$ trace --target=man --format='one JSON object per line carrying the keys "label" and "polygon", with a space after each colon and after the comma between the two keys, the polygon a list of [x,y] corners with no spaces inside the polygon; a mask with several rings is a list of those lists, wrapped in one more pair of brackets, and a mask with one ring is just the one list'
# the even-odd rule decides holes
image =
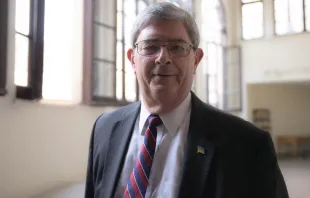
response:
{"label": "man", "polygon": [[288,198],[285,182],[277,162],[273,144],[269,134],[238,118],[220,111],[202,102],[190,91],[197,67],[203,56],[203,52],[199,47],[199,35],[197,26],[193,18],[186,12],[170,3],[160,3],[151,5],[138,15],[132,33],[132,47],[127,54],[137,78],[142,99],[138,102],[129,105],[112,112],[103,114],[96,120],[91,137],[85,194],[85,198],[136,197],[156,197],[171,198],[175,197],[194,198],[204,197],[217,198]]}

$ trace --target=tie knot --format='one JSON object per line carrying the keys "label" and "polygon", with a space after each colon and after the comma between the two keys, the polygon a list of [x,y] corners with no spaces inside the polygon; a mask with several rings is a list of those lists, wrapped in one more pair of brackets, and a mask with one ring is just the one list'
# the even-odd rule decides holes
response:
{"label": "tie knot", "polygon": [[148,117],[149,126],[150,125],[155,126],[156,127],[160,125],[161,123],[162,125],[162,121],[158,115],[152,114]]}

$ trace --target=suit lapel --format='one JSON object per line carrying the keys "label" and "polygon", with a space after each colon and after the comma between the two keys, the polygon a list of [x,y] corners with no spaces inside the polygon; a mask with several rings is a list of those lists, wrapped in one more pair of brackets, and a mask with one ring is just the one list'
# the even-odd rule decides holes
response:
{"label": "suit lapel", "polygon": [[120,176],[124,161],[128,148],[132,134],[135,122],[137,118],[140,108],[140,103],[131,111],[124,112],[123,119],[117,122],[111,134],[108,151],[106,159],[106,166],[104,172],[104,179],[102,185],[104,190],[100,193],[106,197],[112,197],[115,192],[116,187],[119,176]]}
{"label": "suit lapel", "polygon": [[[203,114],[206,108],[202,102],[192,93],[192,110],[189,129],[187,138],[187,142],[185,147],[185,151],[182,170],[180,190],[179,193],[179,197],[201,197],[205,186],[206,179],[208,175],[210,168],[214,152],[214,143],[210,141],[209,135],[213,134],[215,133],[209,125],[210,120]],[[203,149],[203,152],[198,152],[198,146]]]}

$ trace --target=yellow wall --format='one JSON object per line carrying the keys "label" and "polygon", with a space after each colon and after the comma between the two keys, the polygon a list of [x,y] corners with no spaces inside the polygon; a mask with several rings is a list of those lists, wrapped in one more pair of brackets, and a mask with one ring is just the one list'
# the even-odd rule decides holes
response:
{"label": "yellow wall", "polygon": [[310,135],[310,124],[309,120],[310,104],[310,82],[307,84],[272,84],[250,85],[248,87],[248,113],[250,121],[252,121],[252,110],[256,108],[265,108],[269,109],[271,117],[271,133],[273,137],[280,135]]}

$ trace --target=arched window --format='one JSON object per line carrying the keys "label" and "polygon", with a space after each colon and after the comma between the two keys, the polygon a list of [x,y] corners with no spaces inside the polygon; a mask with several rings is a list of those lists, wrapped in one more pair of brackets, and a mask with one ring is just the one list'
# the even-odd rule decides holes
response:
{"label": "arched window", "polygon": [[129,61],[127,60],[126,53],[130,45],[130,33],[135,16],[147,6],[152,1],[148,0],[118,0],[114,1],[106,0],[99,0],[89,1],[85,0],[85,28],[84,69],[84,103],[111,105],[121,105],[138,100],[139,96],[137,82]]}
{"label": "arched window", "polygon": [[275,32],[277,35],[281,35],[299,33],[306,31],[310,31],[310,0],[274,0],[274,5],[275,27]]}
{"label": "arched window", "polygon": [[127,59],[126,54],[127,50],[132,47],[131,44],[131,39],[130,37],[131,33],[131,29],[133,25],[136,15],[149,5],[152,2],[149,0],[117,0],[117,41],[116,78],[116,96],[119,101],[123,99],[129,102],[137,100],[139,96],[138,85],[129,60]]}
{"label": "arched window", "polygon": [[207,102],[212,105],[216,107],[223,108],[223,73],[224,47],[226,44],[226,30],[224,12],[222,4],[220,0],[202,0],[201,13],[202,13],[201,18],[202,23],[201,28],[201,45],[206,54],[202,62],[206,79],[207,87]]}
{"label": "arched window", "polygon": [[253,39],[262,38],[264,35],[264,9],[263,0],[241,0],[242,14],[242,36],[244,40],[249,40]]}
{"label": "arched window", "polygon": [[[85,103],[113,105],[115,104],[122,105],[139,99],[139,91],[137,81],[132,69],[129,61],[126,56],[126,52],[131,46],[130,34],[133,23],[137,14],[153,2],[162,2],[165,0],[117,0],[112,3],[108,0],[97,0],[91,1],[85,0],[85,30],[84,34],[85,38],[84,57],[84,86],[83,97]],[[174,3],[193,14],[193,10],[192,1],[182,0],[167,0]]]}
{"label": "arched window", "polygon": [[172,3],[181,8],[187,11],[194,16],[194,10],[193,1],[191,0],[158,0],[155,2],[168,2]]}

